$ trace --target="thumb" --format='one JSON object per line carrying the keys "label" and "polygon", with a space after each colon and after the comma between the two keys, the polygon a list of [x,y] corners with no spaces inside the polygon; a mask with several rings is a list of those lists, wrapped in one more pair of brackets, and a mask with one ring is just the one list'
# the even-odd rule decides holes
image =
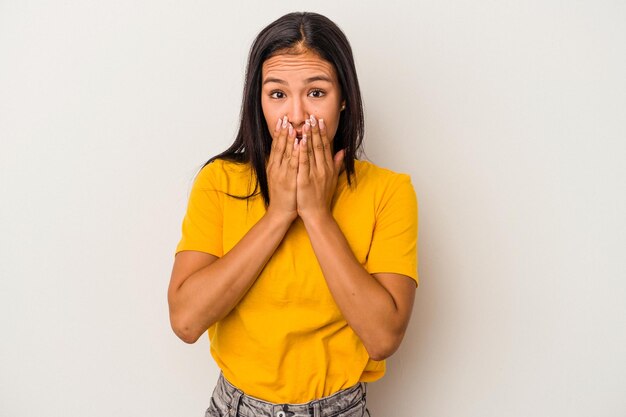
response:
{"label": "thumb", "polygon": [[334,164],[336,172],[340,172],[343,166],[345,154],[345,149],[340,149],[335,155],[333,159],[334,159]]}

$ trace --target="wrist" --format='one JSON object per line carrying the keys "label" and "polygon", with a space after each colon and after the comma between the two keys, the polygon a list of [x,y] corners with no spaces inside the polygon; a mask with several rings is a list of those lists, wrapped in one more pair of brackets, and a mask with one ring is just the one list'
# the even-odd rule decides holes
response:
{"label": "wrist", "polygon": [[318,211],[310,211],[306,212],[298,213],[304,224],[307,229],[321,227],[335,221],[330,210],[320,210]]}
{"label": "wrist", "polygon": [[270,206],[267,210],[264,216],[264,219],[269,222],[269,223],[278,227],[284,227],[288,228],[298,216],[297,212],[288,212],[275,210]]}

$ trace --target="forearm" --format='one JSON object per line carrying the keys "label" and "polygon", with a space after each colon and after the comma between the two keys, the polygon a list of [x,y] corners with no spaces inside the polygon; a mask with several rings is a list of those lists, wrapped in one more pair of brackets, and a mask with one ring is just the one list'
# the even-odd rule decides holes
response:
{"label": "forearm", "polygon": [[174,329],[181,339],[192,343],[213,324],[227,315],[237,304],[252,285],[282,240],[293,220],[265,214],[227,254],[192,274],[182,282],[178,288],[171,288],[169,297],[171,321]]}
{"label": "forearm", "polygon": [[372,358],[380,360],[390,356],[398,347],[404,335],[406,327],[406,312],[400,311],[394,299],[384,286],[359,263],[334,218],[329,214],[305,221],[304,223],[315,253],[329,288],[338,306],[348,323],[360,338]]}

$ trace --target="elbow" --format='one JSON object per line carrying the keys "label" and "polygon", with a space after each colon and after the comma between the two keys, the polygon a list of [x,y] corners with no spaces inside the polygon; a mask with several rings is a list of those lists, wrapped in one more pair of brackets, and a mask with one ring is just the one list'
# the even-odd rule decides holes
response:
{"label": "elbow", "polygon": [[390,357],[397,349],[398,348],[378,348],[376,349],[368,349],[368,353],[371,359],[375,361],[382,361]]}
{"label": "elbow", "polygon": [[168,296],[169,310],[169,316],[171,328],[176,336],[184,342],[188,344],[194,344],[206,331],[210,325],[200,320],[197,313],[196,314],[188,309],[181,307],[180,302],[175,303],[170,293]]}
{"label": "elbow", "polygon": [[178,338],[184,342],[188,344],[194,344],[200,337],[204,332],[204,330],[200,331],[193,328],[189,323],[182,320],[171,317],[171,321],[170,319],[172,329]]}
{"label": "elbow", "polygon": [[194,344],[199,338],[201,334],[194,333],[190,331],[187,329],[174,329],[175,334],[184,342],[188,344]]}
{"label": "elbow", "polygon": [[403,334],[397,334],[395,335],[387,335],[382,337],[378,337],[376,341],[365,346],[368,353],[371,359],[377,361],[381,361],[386,359],[393,355],[397,351],[403,338]]}

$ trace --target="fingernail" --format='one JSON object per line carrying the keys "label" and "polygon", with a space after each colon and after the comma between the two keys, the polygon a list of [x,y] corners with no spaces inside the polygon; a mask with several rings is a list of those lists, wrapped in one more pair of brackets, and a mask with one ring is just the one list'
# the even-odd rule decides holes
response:
{"label": "fingernail", "polygon": [[276,130],[279,129],[282,123],[282,119],[280,117],[278,120],[275,128]]}
{"label": "fingernail", "polygon": [[292,135],[294,130],[293,131],[293,127],[290,123],[289,125],[289,133],[290,137]]}
{"label": "fingernail", "polygon": [[316,126],[317,122],[315,117],[316,116],[312,115],[310,117],[311,124],[312,126]]}
{"label": "fingernail", "polygon": [[324,129],[325,128],[325,124],[323,119],[319,119],[319,125],[321,129]]}
{"label": "fingernail", "polygon": [[306,119],[305,121],[305,125],[310,126],[311,126],[311,123],[309,119]]}
{"label": "fingernail", "polygon": [[305,137],[304,135],[300,142],[302,145],[306,145],[307,141],[306,135]]}
{"label": "fingernail", "polygon": [[287,127],[288,122],[286,121],[288,120],[286,115],[285,115],[282,121],[282,126],[283,128]]}

